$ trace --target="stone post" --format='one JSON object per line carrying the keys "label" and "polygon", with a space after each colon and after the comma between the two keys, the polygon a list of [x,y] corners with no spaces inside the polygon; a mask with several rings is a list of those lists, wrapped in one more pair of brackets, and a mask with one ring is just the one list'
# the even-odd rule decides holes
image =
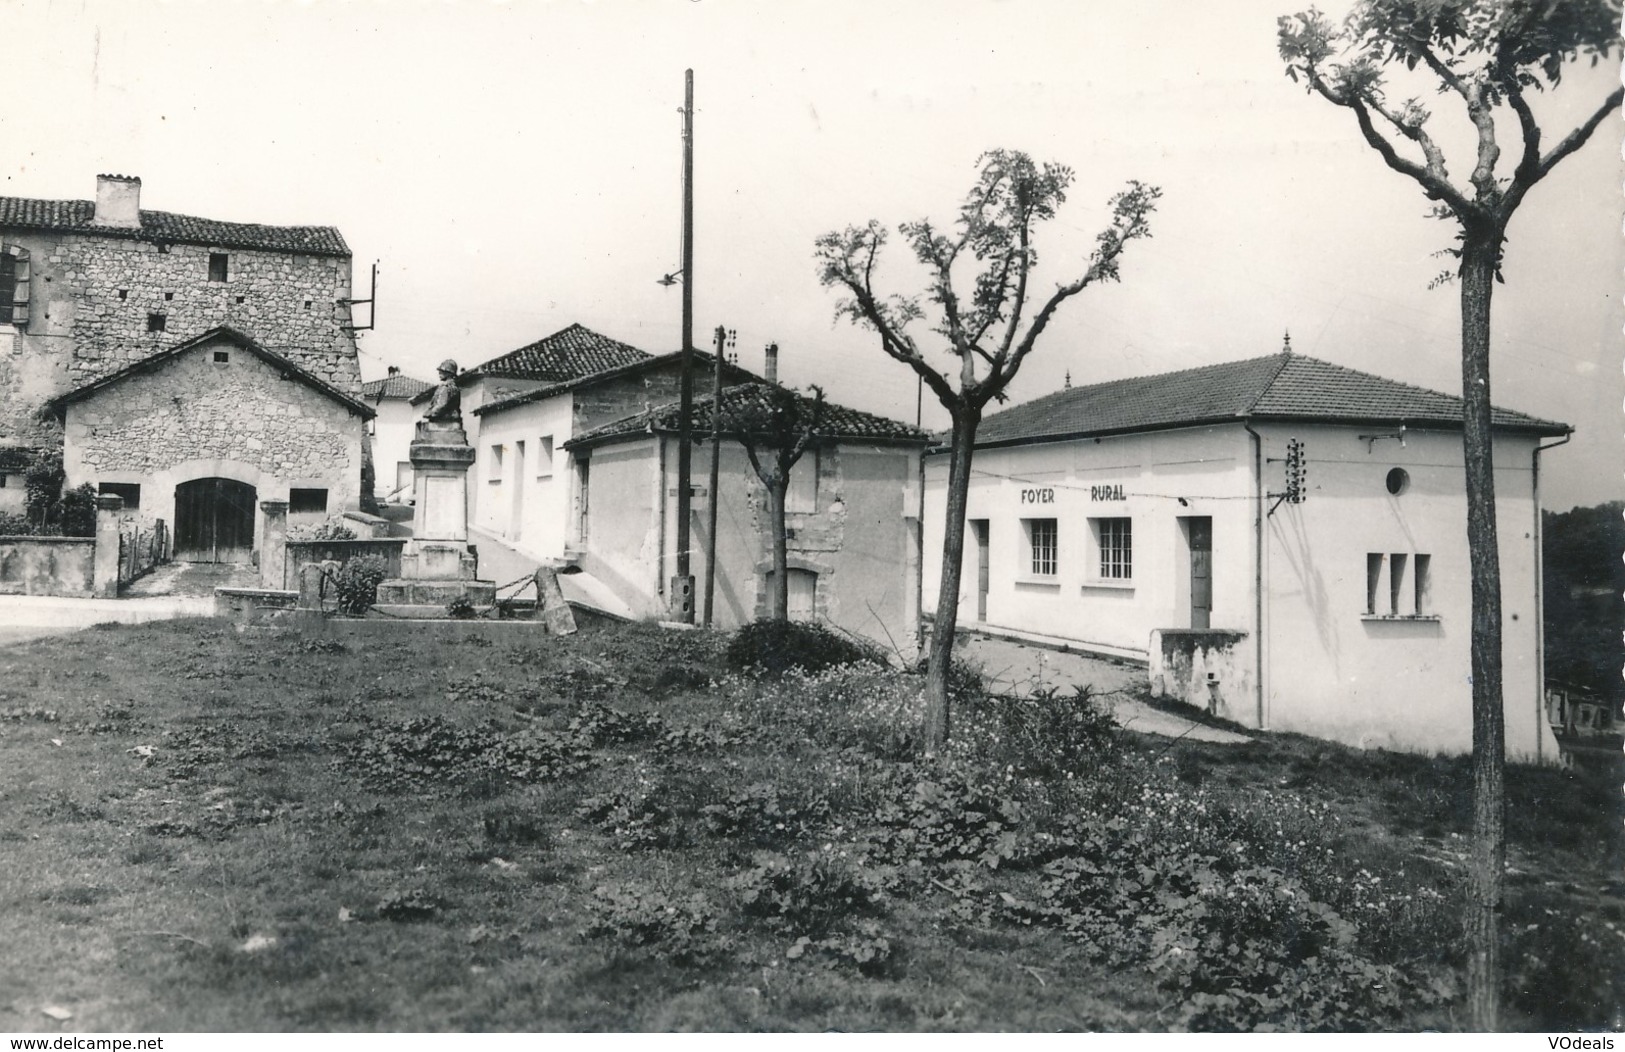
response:
{"label": "stone post", "polygon": [[287,589],[286,574],[286,550],[288,501],[280,499],[268,499],[260,501],[262,521],[259,549],[260,586],[269,589]]}
{"label": "stone post", "polygon": [[94,596],[116,598],[118,594],[120,563],[120,513],[123,507],[123,497],[109,494],[96,496],[96,516],[92,587]]}

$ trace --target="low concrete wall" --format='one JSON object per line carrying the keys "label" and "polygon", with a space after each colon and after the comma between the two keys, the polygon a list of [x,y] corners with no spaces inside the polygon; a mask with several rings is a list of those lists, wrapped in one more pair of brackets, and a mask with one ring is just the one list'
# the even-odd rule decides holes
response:
{"label": "low concrete wall", "polygon": [[331,560],[341,563],[363,556],[379,556],[386,563],[386,579],[401,577],[401,557],[407,538],[360,538],[351,540],[299,541],[290,540],[286,542],[285,567],[281,583],[283,588],[298,590],[301,571],[303,567]]}
{"label": "low concrete wall", "polygon": [[0,536],[0,594],[73,597],[90,597],[96,594],[95,567],[96,540],[90,537]]}
{"label": "low concrete wall", "polygon": [[1152,631],[1149,651],[1150,690],[1153,696],[1174,698],[1213,714],[1249,726],[1256,726],[1255,683],[1251,651],[1244,644],[1248,637],[1246,632],[1227,630],[1157,629]]}
{"label": "low concrete wall", "polygon": [[214,597],[215,616],[241,623],[264,623],[292,618],[299,593],[285,590],[216,587]]}

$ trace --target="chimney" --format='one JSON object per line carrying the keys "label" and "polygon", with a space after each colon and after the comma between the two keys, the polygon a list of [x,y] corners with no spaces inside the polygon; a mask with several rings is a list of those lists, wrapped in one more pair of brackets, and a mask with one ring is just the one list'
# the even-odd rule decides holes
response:
{"label": "chimney", "polygon": [[97,178],[97,192],[93,222],[97,225],[130,229],[141,228],[140,205],[141,181],[139,177],[101,174]]}
{"label": "chimney", "polygon": [[778,381],[778,344],[771,343],[766,346],[764,373],[766,381],[775,385]]}
{"label": "chimney", "polygon": [[398,375],[400,371],[399,367],[393,366],[388,366],[387,375],[391,377]]}

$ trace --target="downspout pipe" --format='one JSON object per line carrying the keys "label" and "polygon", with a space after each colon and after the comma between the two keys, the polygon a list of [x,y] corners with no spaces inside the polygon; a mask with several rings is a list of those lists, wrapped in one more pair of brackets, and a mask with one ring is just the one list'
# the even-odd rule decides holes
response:
{"label": "downspout pipe", "polygon": [[1254,515],[1255,519],[1253,596],[1254,600],[1255,676],[1256,708],[1259,730],[1269,730],[1269,723],[1266,684],[1264,625],[1264,520],[1263,439],[1249,421],[1244,419],[1242,425],[1251,438],[1253,454]]}
{"label": "downspout pipe", "polygon": [[1536,444],[1532,452],[1532,485],[1535,603],[1537,689],[1535,737],[1537,763],[1544,763],[1543,747],[1544,737],[1544,694],[1546,677],[1543,539],[1543,518],[1540,491],[1540,453],[1564,445],[1572,439],[1572,430],[1558,441],[1543,445]]}

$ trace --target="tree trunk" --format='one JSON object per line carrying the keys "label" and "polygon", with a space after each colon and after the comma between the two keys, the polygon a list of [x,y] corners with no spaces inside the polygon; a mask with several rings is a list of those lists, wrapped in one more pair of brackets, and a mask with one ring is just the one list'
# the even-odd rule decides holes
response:
{"label": "tree trunk", "polygon": [[948,694],[948,676],[952,655],[962,573],[966,513],[974,439],[981,413],[974,409],[958,409],[953,412],[953,431],[949,480],[946,503],[944,549],[936,613],[932,631],[927,670],[924,745],[927,756],[940,752],[948,741],[950,729],[950,704]]}
{"label": "tree trunk", "polygon": [[772,619],[779,622],[788,621],[787,539],[785,507],[789,470],[780,470],[780,477],[767,487],[773,538],[773,560]]}
{"label": "tree trunk", "polygon": [[1504,747],[1505,737],[1502,680],[1502,613],[1494,485],[1490,385],[1490,313],[1499,234],[1468,231],[1464,240],[1461,283],[1464,430],[1463,434],[1471,585],[1471,643],[1473,842],[1469,879],[1467,920],[1469,1024],[1475,1032],[1492,1032],[1498,1028],[1500,987],[1499,922],[1505,855]]}

